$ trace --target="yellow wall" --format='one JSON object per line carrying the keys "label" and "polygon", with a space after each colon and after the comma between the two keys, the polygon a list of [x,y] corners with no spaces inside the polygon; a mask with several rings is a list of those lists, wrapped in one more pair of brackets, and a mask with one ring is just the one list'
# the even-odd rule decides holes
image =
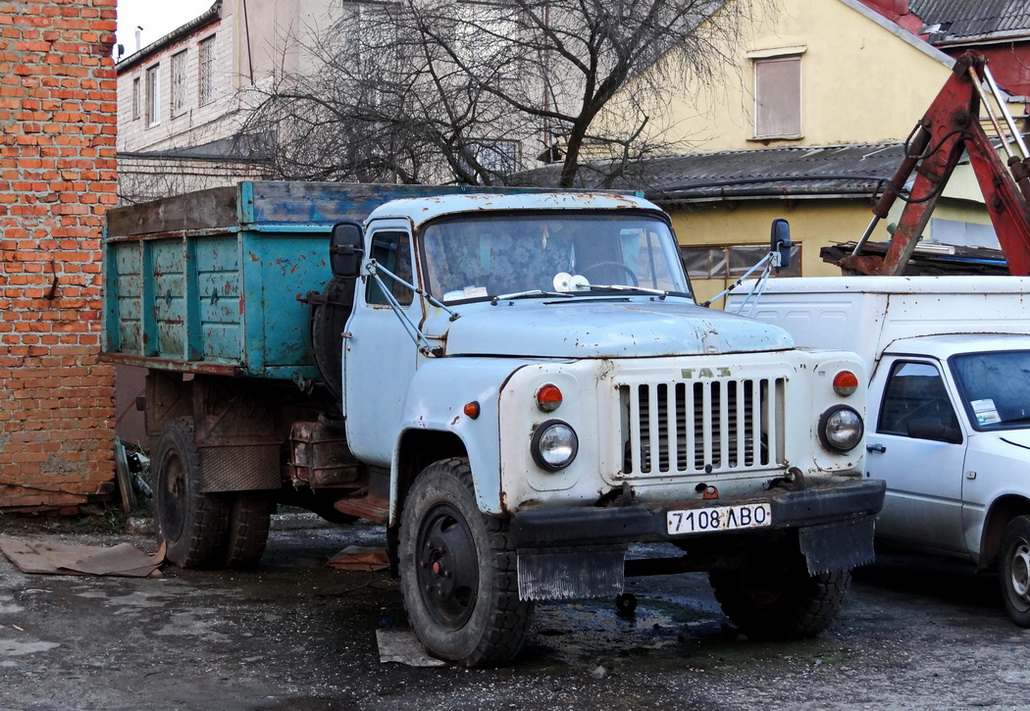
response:
{"label": "yellow wall", "polygon": [[[741,0],[751,2],[754,20],[737,43],[723,49],[731,59],[715,77],[702,81],[687,79],[675,92],[664,116],[652,118],[656,131],[687,146],[684,150],[712,151],[761,148],[765,145],[823,145],[904,140],[948,77],[952,60],[927,45],[911,44],[841,0]],[[747,53],[802,46],[802,139],[765,142],[750,140],[753,135],[753,67]],[[718,12],[711,21],[719,22]]]}
{"label": "yellow wall", "polygon": [[[771,221],[779,216],[790,221],[792,242],[802,245],[801,276],[840,276],[840,269],[820,259],[820,248],[838,242],[858,240],[873,216],[866,200],[809,200],[792,202],[789,207],[784,200],[741,201],[732,209],[723,204],[708,204],[671,212],[674,227],[680,244],[686,246],[703,246],[733,244],[768,245]],[[729,286],[731,281],[692,279],[697,301],[705,301]]]}

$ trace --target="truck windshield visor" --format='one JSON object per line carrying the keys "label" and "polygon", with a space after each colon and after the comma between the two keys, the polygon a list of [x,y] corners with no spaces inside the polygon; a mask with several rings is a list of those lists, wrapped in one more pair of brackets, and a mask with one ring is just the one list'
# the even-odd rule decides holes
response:
{"label": "truck windshield visor", "polygon": [[532,292],[566,292],[572,294],[598,294],[608,287],[624,291],[632,288],[689,294],[689,287],[681,265],[678,247],[668,224],[658,219],[622,211],[618,213],[467,215],[433,222],[422,231],[421,247],[430,292],[445,303]]}
{"label": "truck windshield visor", "polygon": [[1016,429],[1030,427],[1030,351],[1004,351],[965,354],[953,356],[948,360],[957,383],[972,424],[977,430]]}

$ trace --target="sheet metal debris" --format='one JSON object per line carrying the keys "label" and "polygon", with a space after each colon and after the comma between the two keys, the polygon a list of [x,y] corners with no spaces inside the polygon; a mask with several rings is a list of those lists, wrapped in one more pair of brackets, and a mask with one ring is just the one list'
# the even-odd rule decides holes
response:
{"label": "sheet metal debris", "polygon": [[409,630],[383,629],[378,629],[376,634],[381,663],[395,662],[414,667],[437,667],[446,666],[446,662],[428,655],[417,639],[413,631]]}
{"label": "sheet metal debris", "polygon": [[325,564],[331,567],[342,570],[365,571],[369,572],[389,569],[389,559],[386,551],[381,549],[352,545],[341,550]]}
{"label": "sheet metal debris", "polygon": [[114,576],[129,577],[161,577],[159,566],[164,562],[165,548],[163,544],[156,553],[147,555],[127,542],[109,547],[62,544],[11,538],[0,538],[0,551],[22,572],[30,574]]}

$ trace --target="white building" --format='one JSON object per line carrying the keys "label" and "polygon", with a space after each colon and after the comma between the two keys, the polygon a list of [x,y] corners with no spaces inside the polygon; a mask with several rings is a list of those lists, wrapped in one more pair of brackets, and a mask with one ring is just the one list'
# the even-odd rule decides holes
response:
{"label": "white building", "polygon": [[248,88],[268,83],[275,68],[295,71],[301,55],[297,48],[304,38],[317,36],[320,26],[326,25],[331,0],[216,0],[205,13],[149,45],[136,51],[117,63],[119,188],[121,202],[133,202],[265,176],[261,151],[254,140],[240,140],[237,135],[247,103]]}

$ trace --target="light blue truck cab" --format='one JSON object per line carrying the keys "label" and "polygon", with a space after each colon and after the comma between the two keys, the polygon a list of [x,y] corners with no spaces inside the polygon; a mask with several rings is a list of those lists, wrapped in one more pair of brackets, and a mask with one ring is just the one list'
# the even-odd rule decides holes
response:
{"label": "light blue truck cab", "polygon": [[[156,229],[192,200],[111,211],[107,239],[107,358],[149,368],[146,412],[155,450],[157,518],[172,560],[185,566],[254,563],[263,547],[270,501],[298,503],[331,518],[361,517],[384,522],[411,625],[431,654],[470,665],[497,664],[515,656],[526,638],[533,601],[609,595],[627,607],[625,575],[706,570],[725,613],[748,634],[764,638],[815,635],[833,619],[848,585],[851,568],[872,559],[872,523],[883,502],[883,483],[862,478],[865,375],[854,353],[800,349],[781,328],[700,307],[694,302],[667,215],[647,200],[626,195],[513,191],[447,195],[423,187],[359,214],[373,186],[247,183],[217,198],[238,218],[232,224]],[[673,542],[682,555],[626,561],[627,548],[634,542]]]}

